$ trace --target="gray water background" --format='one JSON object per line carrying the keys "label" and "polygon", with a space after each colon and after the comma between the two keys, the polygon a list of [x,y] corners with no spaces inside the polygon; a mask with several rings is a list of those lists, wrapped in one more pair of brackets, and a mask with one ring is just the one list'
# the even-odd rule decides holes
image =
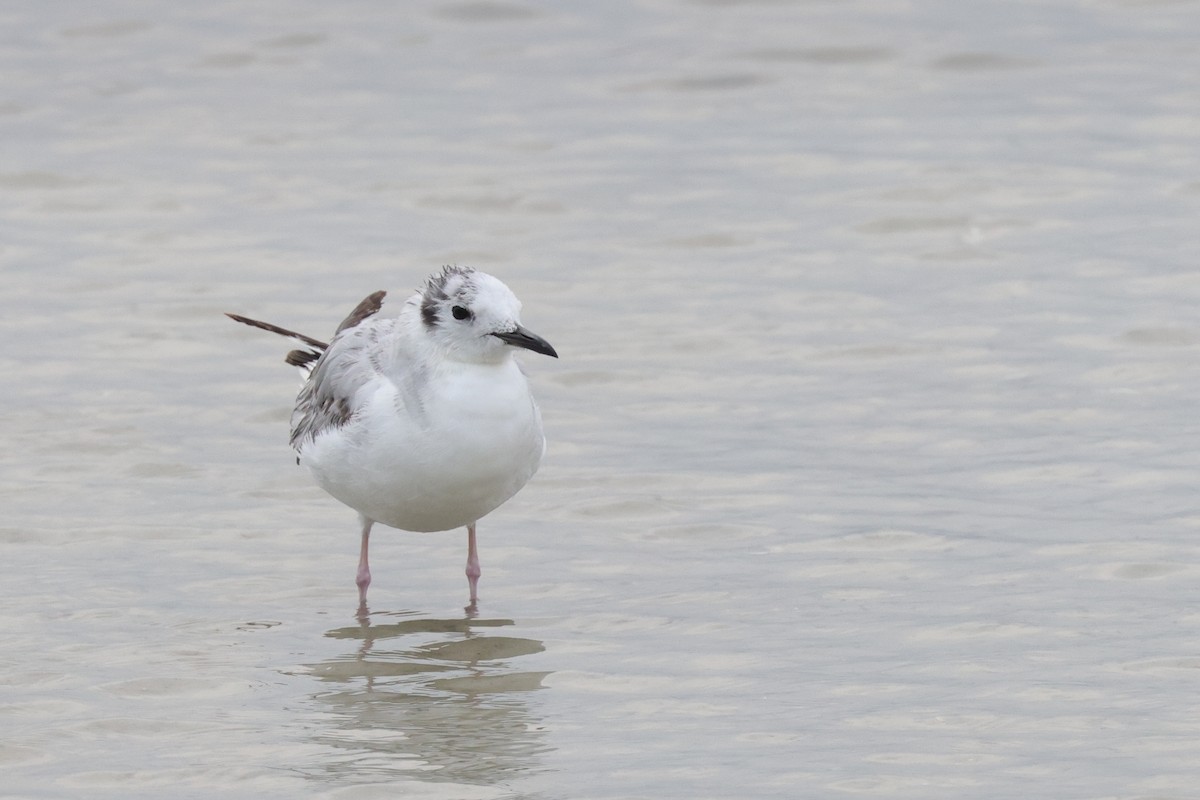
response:
{"label": "gray water background", "polygon": [[[0,359],[4,445],[0,452],[0,794],[6,798],[1188,798],[1200,787],[1200,423],[1200,235],[1200,5],[1194,2],[737,2],[337,2],[18,2],[0,7]],[[285,444],[295,380],[278,341],[225,320],[232,310],[323,336],[370,290],[406,293],[442,263],[469,264],[501,276],[525,302],[524,322],[556,344],[562,360],[526,357],[551,442],[541,473],[518,497],[479,525],[483,568],[479,616],[465,616],[464,535],[379,532],[370,620],[354,619],[355,517],[307,483]]]}

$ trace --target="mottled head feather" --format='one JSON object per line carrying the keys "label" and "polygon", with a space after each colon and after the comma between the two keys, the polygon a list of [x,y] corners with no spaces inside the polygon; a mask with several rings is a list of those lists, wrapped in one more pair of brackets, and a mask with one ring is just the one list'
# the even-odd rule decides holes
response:
{"label": "mottled head feather", "polygon": [[445,265],[441,271],[430,276],[422,290],[421,312],[422,320],[427,327],[435,327],[439,321],[439,306],[450,297],[451,291],[468,304],[474,295],[471,279],[475,272],[473,268],[454,265]]}

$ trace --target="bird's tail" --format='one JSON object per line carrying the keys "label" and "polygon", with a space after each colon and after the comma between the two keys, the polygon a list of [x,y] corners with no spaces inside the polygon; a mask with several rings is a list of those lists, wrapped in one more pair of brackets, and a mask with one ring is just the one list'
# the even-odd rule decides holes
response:
{"label": "bird's tail", "polygon": [[298,349],[290,351],[285,358],[286,363],[298,367],[305,378],[310,374],[316,363],[327,348],[329,344],[295,332],[269,323],[251,319],[234,313],[225,313],[229,317],[238,322],[277,334],[289,339],[298,345]]}

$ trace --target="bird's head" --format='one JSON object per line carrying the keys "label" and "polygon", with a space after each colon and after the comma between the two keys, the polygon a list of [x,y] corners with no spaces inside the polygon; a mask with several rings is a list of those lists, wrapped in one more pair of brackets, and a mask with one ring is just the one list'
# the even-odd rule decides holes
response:
{"label": "bird's head", "polygon": [[489,274],[465,267],[447,266],[429,278],[420,294],[420,322],[433,343],[449,358],[480,363],[496,363],[509,356],[515,347],[558,358],[557,353],[546,340],[523,327],[520,322],[521,303],[505,284]]}

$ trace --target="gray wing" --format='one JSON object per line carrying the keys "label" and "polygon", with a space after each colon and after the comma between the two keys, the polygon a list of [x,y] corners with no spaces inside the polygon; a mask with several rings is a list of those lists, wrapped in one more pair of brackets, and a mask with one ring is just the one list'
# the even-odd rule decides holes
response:
{"label": "gray wing", "polygon": [[354,416],[356,395],[363,385],[380,374],[384,351],[380,344],[381,339],[392,331],[396,321],[389,319],[371,319],[380,309],[385,292],[379,291],[365,298],[339,326],[334,337],[312,367],[312,371],[300,392],[292,415],[290,444],[297,451],[327,429],[344,425]]}

